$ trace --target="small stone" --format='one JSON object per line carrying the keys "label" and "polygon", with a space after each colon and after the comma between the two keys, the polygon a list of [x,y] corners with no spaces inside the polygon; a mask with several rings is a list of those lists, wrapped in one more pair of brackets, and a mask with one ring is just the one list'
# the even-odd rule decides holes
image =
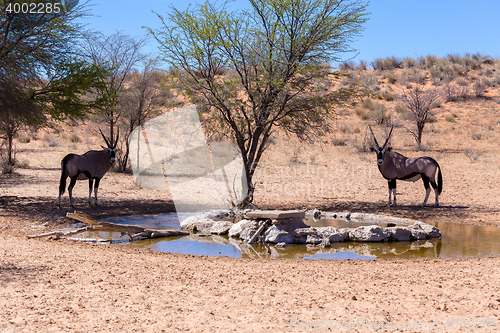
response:
{"label": "small stone", "polygon": [[240,237],[240,235],[242,231],[243,230],[250,227],[255,224],[256,226],[257,224],[257,222],[245,219],[243,219],[233,225],[230,229],[228,233],[230,237]]}
{"label": "small stone", "polygon": [[362,226],[355,229],[349,232],[349,237],[352,241],[365,242],[376,242],[388,240],[390,236],[389,232],[385,229],[374,225],[369,226]]}
{"label": "small stone", "polygon": [[296,218],[300,218],[300,219],[305,217],[305,210],[286,210],[288,211],[280,210],[263,210],[261,211],[253,211],[245,213],[245,218],[256,219],[274,219],[278,220],[279,219]]}
{"label": "small stone", "polygon": [[396,227],[389,227],[385,229],[389,232],[389,234],[391,239],[398,241],[409,241],[411,237],[411,232],[409,228],[398,226],[394,226]]}
{"label": "small stone", "polygon": [[421,228],[419,224],[416,224],[411,226],[410,225],[409,229],[411,232],[411,240],[419,240],[426,239],[427,237],[427,233]]}

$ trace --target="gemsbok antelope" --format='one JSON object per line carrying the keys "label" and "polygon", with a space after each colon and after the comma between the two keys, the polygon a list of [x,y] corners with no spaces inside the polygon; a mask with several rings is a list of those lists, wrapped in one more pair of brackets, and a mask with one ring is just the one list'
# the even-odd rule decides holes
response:
{"label": "gemsbok antelope", "polygon": [[[389,194],[389,205],[396,205],[396,180],[410,181],[414,182],[422,178],[426,192],[425,199],[421,207],[426,205],[430,192],[429,182],[435,192],[435,202],[434,207],[439,207],[439,201],[438,197],[442,190],[443,183],[441,171],[439,164],[433,158],[429,157],[408,158],[396,152],[391,151],[391,148],[387,146],[393,131],[394,127],[393,125],[384,145],[380,147],[373,132],[371,126],[369,126],[377,148],[370,150],[376,151],[378,168],[384,178],[388,180]],[[391,201],[391,192],[393,195],[393,204]],[[437,184],[435,180],[437,170]]]}
{"label": "gemsbok antelope", "polygon": [[75,209],[72,196],[72,190],[77,180],[89,179],[89,195],[88,202],[91,206],[91,196],[94,180],[95,180],[94,194],[95,200],[95,204],[98,205],[97,195],[99,184],[101,179],[115,162],[115,155],[117,151],[116,146],[119,136],[119,129],[117,132],[117,136],[114,145],[111,137],[111,145],[108,141],[100,129],[99,130],[100,132],[107,146],[108,147],[101,146],[104,150],[92,150],[87,152],[82,155],[73,154],[69,154],[64,157],[61,162],[61,176],[60,180],[58,205],[61,209],[61,197],[65,190],[67,177],[69,176],[71,180],[68,189],[71,206]]}

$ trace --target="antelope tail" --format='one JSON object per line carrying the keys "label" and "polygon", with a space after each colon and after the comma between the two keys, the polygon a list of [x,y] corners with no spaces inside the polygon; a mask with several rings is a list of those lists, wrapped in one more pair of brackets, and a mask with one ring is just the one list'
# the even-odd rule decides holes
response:
{"label": "antelope tail", "polygon": [[59,193],[60,195],[64,194],[66,185],[66,180],[68,176],[68,171],[66,166],[68,162],[74,155],[75,154],[67,154],[69,155],[65,156],[61,162],[61,175],[59,189]]}
{"label": "antelope tail", "polygon": [[436,164],[438,168],[438,194],[441,194],[442,190],[443,182],[441,170],[439,165],[436,161]]}

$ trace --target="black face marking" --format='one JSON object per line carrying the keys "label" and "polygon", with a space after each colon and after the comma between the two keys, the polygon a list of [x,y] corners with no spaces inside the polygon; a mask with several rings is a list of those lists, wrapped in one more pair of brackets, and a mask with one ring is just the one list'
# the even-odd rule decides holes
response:
{"label": "black face marking", "polygon": [[380,147],[376,149],[377,157],[377,162],[380,166],[383,162],[383,161],[385,153],[385,149]]}
{"label": "black face marking", "polygon": [[116,159],[116,148],[107,148],[110,158],[110,161],[112,164],[115,163]]}

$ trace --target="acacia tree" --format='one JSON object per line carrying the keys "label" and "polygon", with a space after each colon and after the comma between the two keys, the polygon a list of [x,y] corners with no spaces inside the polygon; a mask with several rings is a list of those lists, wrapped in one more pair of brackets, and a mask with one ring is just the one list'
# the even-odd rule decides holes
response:
{"label": "acacia tree", "polygon": [[434,115],[433,110],[439,106],[438,102],[440,98],[440,94],[436,89],[423,90],[418,84],[412,88],[408,89],[404,89],[400,98],[403,103],[411,115],[411,119],[415,122],[415,129],[411,128],[407,130],[414,136],[419,150],[421,149],[422,134],[424,128],[430,117]]}
{"label": "acacia tree", "polygon": [[145,60],[145,55],[141,52],[141,48],[146,44],[146,38],[136,38],[125,35],[120,32],[117,32],[109,36],[105,36],[100,33],[87,34],[85,37],[86,41],[83,45],[82,49],[83,57],[96,65],[108,68],[108,75],[100,80],[101,86],[96,92],[97,97],[107,101],[96,113],[109,127],[111,143],[113,145],[115,125],[119,122],[122,115],[120,107],[120,103],[123,96],[124,84],[127,76],[138,63]]}
{"label": "acacia tree", "polygon": [[[19,130],[26,128],[34,129],[46,125],[49,119],[59,120],[84,116],[91,107],[100,104],[103,100],[90,100],[83,98],[86,93],[99,86],[99,80],[107,71],[101,67],[92,65],[78,59],[75,50],[83,27],[76,22],[78,18],[86,15],[86,5],[77,6],[78,1],[73,0],[60,4],[59,10],[46,11],[42,13],[25,13],[9,9],[8,5],[11,5],[17,1],[0,1],[0,82],[0,138],[6,139],[8,154],[7,163],[14,166],[13,151],[13,139]],[[27,0],[22,4],[50,4],[53,9],[53,1],[39,1]]]}
{"label": "acacia tree", "polygon": [[118,107],[119,111],[122,116],[121,123],[123,142],[125,146],[124,153],[118,157],[119,168],[123,172],[128,172],[128,159],[130,151],[128,139],[133,130],[159,114],[163,108],[169,108],[178,105],[179,103],[170,90],[166,81],[166,73],[156,68],[156,61],[151,60],[146,62],[141,72],[136,70],[129,74]]}
{"label": "acacia tree", "polygon": [[325,0],[250,0],[251,9],[229,12],[227,2],[219,6],[208,2],[181,11],[174,8],[166,19],[158,15],[163,24],[162,29],[149,31],[159,43],[164,59],[169,65],[179,87],[196,103],[203,120],[215,130],[230,135],[236,142],[242,154],[248,185],[248,195],[240,205],[245,205],[253,200],[254,187],[252,183],[252,177],[274,131],[279,127],[303,140],[313,140],[317,131],[330,131],[330,120],[335,104],[349,101],[355,92],[351,90],[336,90],[332,88],[333,74],[325,63],[338,61],[342,52],[352,51],[349,45],[353,37],[359,34],[366,19],[366,5],[359,1]]}

